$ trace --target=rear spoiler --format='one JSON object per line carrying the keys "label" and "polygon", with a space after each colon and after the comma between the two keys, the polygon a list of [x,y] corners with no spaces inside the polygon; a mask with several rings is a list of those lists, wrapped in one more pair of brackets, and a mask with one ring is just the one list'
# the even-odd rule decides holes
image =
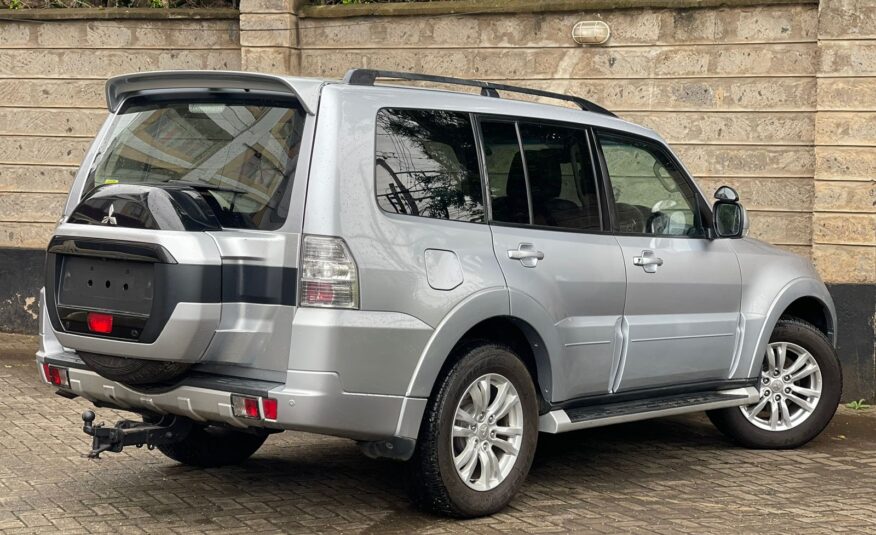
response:
{"label": "rear spoiler", "polygon": [[296,78],[250,72],[194,70],[190,71],[162,71],[135,73],[117,76],[108,80],[106,84],[107,105],[110,112],[116,112],[124,98],[143,90],[183,89],[241,89],[271,91],[289,94],[298,98],[307,113],[315,114],[321,87],[327,82],[322,80],[303,78]]}

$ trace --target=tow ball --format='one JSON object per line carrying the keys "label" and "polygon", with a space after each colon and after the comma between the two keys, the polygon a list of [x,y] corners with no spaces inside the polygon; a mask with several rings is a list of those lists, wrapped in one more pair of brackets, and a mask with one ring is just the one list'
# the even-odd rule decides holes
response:
{"label": "tow ball", "polygon": [[93,437],[91,450],[86,457],[95,459],[100,458],[100,454],[107,451],[117,453],[122,451],[125,446],[135,446],[139,448],[145,445],[151,450],[157,446],[181,441],[187,436],[192,426],[191,420],[182,417],[171,415],[162,415],[157,422],[153,423],[143,421],[123,420],[118,421],[113,427],[106,427],[104,423],[94,424],[96,416],[92,410],[87,410],[82,413],[83,431]]}

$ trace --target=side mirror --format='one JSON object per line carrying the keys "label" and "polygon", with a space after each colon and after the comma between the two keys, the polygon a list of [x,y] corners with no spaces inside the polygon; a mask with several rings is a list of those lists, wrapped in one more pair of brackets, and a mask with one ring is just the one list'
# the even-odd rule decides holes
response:
{"label": "side mirror", "polygon": [[728,186],[722,186],[716,191],[715,196],[717,200],[713,206],[713,225],[714,235],[719,238],[741,238],[745,233],[748,226],[747,215],[743,207],[739,202],[739,197],[735,190]]}

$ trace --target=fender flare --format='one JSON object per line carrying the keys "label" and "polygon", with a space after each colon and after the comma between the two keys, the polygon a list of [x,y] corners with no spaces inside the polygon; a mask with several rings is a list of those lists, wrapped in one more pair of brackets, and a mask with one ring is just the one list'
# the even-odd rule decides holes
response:
{"label": "fender flare", "polygon": [[[545,340],[542,335],[554,331],[544,327],[548,317],[544,309],[528,296],[518,302],[532,301],[538,309],[529,304],[518,308],[517,312],[523,312],[522,316],[511,314],[511,298],[508,287],[496,287],[473,294],[459,303],[445,316],[434,330],[420,355],[405,394],[404,401],[398,416],[396,435],[416,439],[425,408],[439,374],[452,350],[466,332],[485,320],[504,316],[519,326],[532,346],[537,366],[538,386],[546,399],[550,399],[552,377],[548,355],[559,340]],[[534,315],[534,310],[541,310],[541,316]],[[530,319],[535,319],[535,323],[529,323]]]}
{"label": "fender flare", "polygon": [[817,279],[809,277],[802,277],[791,280],[781,289],[773,300],[765,315],[759,331],[756,337],[746,337],[753,342],[746,343],[743,349],[743,354],[749,355],[750,361],[746,377],[752,377],[756,375],[755,367],[761,364],[757,356],[764,354],[771,334],[785,310],[796,300],[802,298],[814,298],[820,302],[828,314],[828,323],[831,327],[832,338],[831,342],[836,346],[836,313],[833,300],[823,282]]}
{"label": "fender flare", "polygon": [[470,296],[456,305],[441,321],[435,329],[421,354],[406,392],[406,397],[428,398],[443,366],[453,348],[465,333],[483,321],[497,317],[506,317],[520,327],[533,349],[537,371],[537,386],[546,400],[550,400],[553,387],[550,356],[562,355],[562,345],[550,320],[550,316],[538,302],[528,295],[503,287],[484,290]]}
{"label": "fender flare", "polygon": [[[564,353],[564,345],[559,335],[555,324],[550,321],[552,316],[541,303],[528,294],[510,288],[510,297],[512,320],[519,324],[533,347],[538,375],[537,387],[540,389],[542,397],[549,402],[553,402],[554,384],[554,376],[552,372],[554,359],[561,359]],[[538,338],[542,344],[537,343],[534,337]],[[562,369],[560,365],[556,369]]]}
{"label": "fender flare", "polygon": [[420,355],[405,394],[406,397],[427,398],[431,395],[432,389],[440,371],[451,351],[464,333],[485,319],[497,316],[508,316],[510,312],[508,289],[504,287],[496,287],[479,291],[465,298],[446,314],[434,330]]}

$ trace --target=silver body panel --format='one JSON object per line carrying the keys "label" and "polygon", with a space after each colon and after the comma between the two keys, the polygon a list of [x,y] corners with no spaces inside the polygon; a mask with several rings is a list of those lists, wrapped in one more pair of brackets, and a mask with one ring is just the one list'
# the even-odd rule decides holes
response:
{"label": "silver body panel", "polygon": [[[619,392],[633,389],[726,378],[730,370],[736,344],[741,294],[740,272],[730,240],[716,240],[680,238],[618,236],[617,240],[623,252],[627,283],[627,290],[624,311],[625,326],[624,349],[617,375],[614,379],[613,390]],[[633,259],[646,250],[651,251],[664,262],[651,273],[633,263]]]}
{"label": "silver body panel", "polygon": [[[386,214],[376,205],[374,187],[375,117],[381,107],[424,108],[539,119],[624,131],[665,143],[652,131],[609,116],[551,106],[458,93],[391,86],[360,87],[326,81],[244,73],[184,72],[128,75],[109,81],[108,104],[113,113],[131,93],[203,87],[255,88],[297,95],[308,114],[286,223],[276,231],[169,232],[61,223],[55,235],[118,239],[164,246],[180,264],[297,268],[302,235],[341,236],[357,262],[360,285],[360,310],[337,310],[251,303],[179,304],[163,334],[151,345],[56,332],[40,307],[42,344],[37,360],[80,350],[149,359],[169,359],[198,363],[202,370],[270,378],[286,384],[270,393],[280,401],[278,422],[257,425],[321,432],[363,440],[417,436],[426,403],[454,346],[468,330],[491,318],[511,318],[534,343],[538,388],[548,403],[696,382],[740,380],[756,377],[769,335],[784,310],[799,297],[812,297],[824,305],[831,333],[835,332],[835,312],[829,295],[809,262],[751,238],[719,240],[618,236],[607,233],[563,232]],[[228,393],[188,389],[149,397],[86,370],[70,370],[75,392],[89,399],[245,426],[228,413]],[[86,155],[65,208],[65,217],[80,203],[87,171],[108,132],[105,125]],[[522,243],[531,243],[546,256],[533,268],[507,256]],[[651,274],[631,261],[644,250],[651,250],[665,262]],[[543,417],[543,431],[558,432],[576,428],[551,411]],[[199,329],[186,329],[185,321],[198,322]]]}
{"label": "silver body panel", "polygon": [[[617,327],[623,315],[626,280],[622,268],[621,252],[614,237],[609,235],[556,232],[548,230],[496,226],[493,230],[495,252],[509,287],[519,291],[511,293],[511,315],[517,315],[517,311],[532,307],[538,309],[529,314],[545,317],[552,324],[549,328],[553,335],[543,336],[551,358],[552,379],[550,401],[561,401],[588,395],[610,393],[612,375],[617,366],[615,355],[618,346]],[[530,243],[545,256],[533,267],[526,267],[521,261],[509,258],[508,251],[517,249],[520,243]]]}

